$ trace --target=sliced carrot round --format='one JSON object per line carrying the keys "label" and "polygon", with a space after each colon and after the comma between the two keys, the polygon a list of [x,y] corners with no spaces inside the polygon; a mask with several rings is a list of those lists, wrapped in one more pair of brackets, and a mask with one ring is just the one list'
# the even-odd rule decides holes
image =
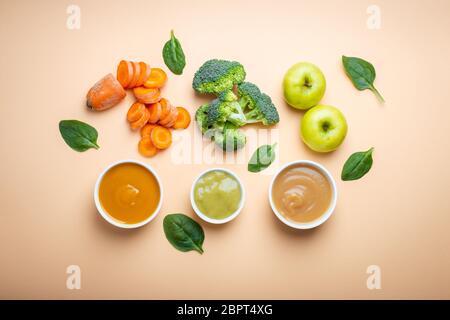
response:
{"label": "sliced carrot round", "polygon": [[140,74],[140,64],[137,62],[131,62],[133,67],[133,73],[132,78],[128,86],[128,88],[134,88],[138,85],[137,84]]}
{"label": "sliced carrot round", "polygon": [[168,121],[172,114],[172,110],[175,108],[171,105],[171,103],[166,100],[165,100],[161,103],[162,107],[162,114],[159,123],[160,125],[164,125],[164,123]]}
{"label": "sliced carrot round", "polygon": [[151,70],[150,66],[147,64],[143,62],[139,62],[140,70],[140,72],[137,83],[136,82],[136,87],[138,87],[142,86],[149,76],[148,75],[148,67]]}
{"label": "sliced carrot round", "polygon": [[175,119],[165,125],[166,128],[172,128],[175,122],[176,122],[176,117]]}
{"label": "sliced carrot round", "polygon": [[130,123],[130,127],[134,130],[139,129],[146,125],[150,116],[150,113],[147,108],[145,108],[141,118],[135,121]]}
{"label": "sliced carrot round", "polygon": [[161,114],[162,110],[161,106],[159,102],[156,103],[152,104],[148,106],[148,108],[150,112],[150,116],[149,121],[151,124],[155,124],[159,121]]}
{"label": "sliced carrot round", "polygon": [[141,86],[145,85],[144,84],[149,78],[150,77],[152,68],[151,67],[149,64],[146,64],[146,70],[143,82],[142,82]]}
{"label": "sliced carrot round", "polygon": [[131,62],[130,61],[122,60],[119,64],[117,70],[117,79],[122,86],[123,88],[127,88],[130,83],[132,79],[133,71],[133,67]]}
{"label": "sliced carrot round", "polygon": [[164,98],[160,98],[162,99],[158,102],[161,104],[162,112],[160,118],[161,119],[165,118],[169,113],[171,110],[171,106],[170,102],[166,99]]}
{"label": "sliced carrot round", "polygon": [[151,157],[155,155],[158,151],[158,149],[154,146],[150,137],[148,136],[144,136],[146,137],[142,137],[138,145],[138,150],[141,155],[147,157]]}
{"label": "sliced carrot round", "polygon": [[145,111],[144,109],[146,108],[144,104],[137,102],[135,102],[129,109],[127,113],[127,119],[129,122],[133,122],[141,118]]}
{"label": "sliced carrot round", "polygon": [[155,124],[151,124],[147,123],[144,127],[141,128],[140,133],[141,137],[150,137],[151,132],[156,125]]}
{"label": "sliced carrot round", "polygon": [[150,88],[160,88],[164,86],[167,80],[167,75],[164,70],[163,70],[159,68],[151,68],[151,72],[149,78],[144,82],[144,86]]}
{"label": "sliced carrot round", "polygon": [[146,68],[147,68],[146,64],[143,62],[138,62],[139,66],[139,73],[137,81],[135,85],[137,87],[142,86],[146,72]]}
{"label": "sliced carrot round", "polygon": [[153,144],[154,144],[156,148],[161,149],[165,149],[169,147],[171,145],[172,141],[172,136],[170,130],[164,127],[160,126],[156,126],[152,131],[150,136]]}
{"label": "sliced carrot round", "polygon": [[133,92],[135,96],[138,101],[147,104],[151,104],[157,102],[161,99],[160,92],[161,91],[157,88],[153,88],[137,87],[133,89]]}
{"label": "sliced carrot round", "polygon": [[166,127],[170,127],[169,124],[174,122],[177,119],[178,115],[178,111],[174,106],[170,106],[171,109],[169,113],[165,118],[161,119],[159,123],[164,126]]}
{"label": "sliced carrot round", "polygon": [[173,108],[172,117],[169,118],[167,122],[164,123],[164,125],[166,128],[170,128],[173,127],[173,126],[176,121],[178,117],[178,111],[174,106]]}
{"label": "sliced carrot round", "polygon": [[188,127],[190,123],[191,119],[189,112],[184,108],[182,107],[176,107],[176,108],[178,111],[178,115],[176,120],[172,127],[175,129],[184,129]]}

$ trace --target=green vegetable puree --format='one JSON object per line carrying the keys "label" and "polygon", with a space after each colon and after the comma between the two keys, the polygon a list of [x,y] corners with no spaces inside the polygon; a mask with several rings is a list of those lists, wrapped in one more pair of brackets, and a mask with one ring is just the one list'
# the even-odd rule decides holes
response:
{"label": "green vegetable puree", "polygon": [[241,190],[238,181],[231,175],[229,173],[217,170],[209,172],[202,176],[197,182],[194,189],[194,199],[197,206],[200,211],[207,216],[214,219],[223,219],[228,217],[238,209],[241,198]]}

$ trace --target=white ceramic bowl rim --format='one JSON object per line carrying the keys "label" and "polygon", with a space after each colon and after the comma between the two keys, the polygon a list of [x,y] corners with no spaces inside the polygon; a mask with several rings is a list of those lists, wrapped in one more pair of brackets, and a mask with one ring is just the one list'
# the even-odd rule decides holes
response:
{"label": "white ceramic bowl rim", "polygon": [[[114,162],[107,166],[98,177],[95,185],[94,194],[94,199],[96,207],[101,216],[107,221],[111,224],[117,227],[122,228],[129,229],[141,227],[145,225],[155,218],[158,214],[162,206],[163,200],[163,189],[162,184],[160,178],[154,169],[149,165],[141,161],[137,160],[129,159],[125,159]],[[158,184],[160,191],[160,199],[156,209],[148,218],[138,223],[132,224],[121,223],[109,215],[103,208],[100,202],[99,197],[99,190],[100,184],[105,174],[111,169],[116,166],[125,163],[132,163],[137,164],[143,167],[149,171],[155,178]]]}
{"label": "white ceramic bowl rim", "polygon": [[[284,165],[277,171],[273,177],[269,187],[269,200],[272,210],[279,219],[285,224],[293,228],[300,229],[309,229],[314,228],[324,223],[332,214],[336,206],[337,200],[337,188],[336,183],[330,172],[326,168],[320,164],[316,162],[308,160],[295,160]],[[272,193],[273,185],[275,181],[279,174],[289,167],[299,164],[309,165],[319,170],[326,177],[330,184],[332,193],[332,198],[329,206],[326,212],[318,218],[310,222],[304,223],[300,223],[289,220],[280,213],[276,208],[273,202],[272,197]]]}
{"label": "white ceramic bowl rim", "polygon": [[[245,195],[245,189],[239,177],[233,172],[227,169],[223,168],[216,167],[216,168],[207,169],[199,174],[197,178],[193,182],[190,194],[191,204],[194,211],[200,218],[207,222],[214,224],[223,224],[228,222],[232,220],[238,216],[242,210],[245,202],[246,193]],[[241,196],[239,206],[236,211],[227,217],[223,219],[218,219],[210,218],[200,211],[195,202],[194,196],[195,186],[199,179],[208,173],[214,171],[221,171],[229,174],[236,179],[240,187],[241,192]]]}

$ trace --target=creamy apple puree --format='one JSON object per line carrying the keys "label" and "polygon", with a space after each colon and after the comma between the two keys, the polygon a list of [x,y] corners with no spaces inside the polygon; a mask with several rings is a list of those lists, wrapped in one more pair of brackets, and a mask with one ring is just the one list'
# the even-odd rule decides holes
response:
{"label": "creamy apple puree", "polygon": [[274,182],[272,190],[272,199],[275,206],[279,213],[289,220],[299,223],[305,223],[315,220],[324,214],[330,205],[332,196],[332,191],[330,183],[324,175],[319,170],[312,166],[305,164],[295,164],[284,169],[277,177]]}

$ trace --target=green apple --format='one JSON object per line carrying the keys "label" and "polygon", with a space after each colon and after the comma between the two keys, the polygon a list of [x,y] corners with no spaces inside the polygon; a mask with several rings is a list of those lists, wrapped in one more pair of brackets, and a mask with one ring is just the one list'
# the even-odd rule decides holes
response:
{"label": "green apple", "polygon": [[318,104],[324,95],[326,87],[326,80],[321,70],[313,64],[308,62],[300,62],[289,68],[284,77],[283,84],[283,90],[285,101],[291,106],[297,109],[306,110]]}
{"label": "green apple", "polygon": [[347,122],[340,110],[331,106],[319,105],[312,108],[306,112],[301,121],[301,136],[305,144],[314,151],[321,152],[329,152],[335,150],[340,146],[347,134]]}

